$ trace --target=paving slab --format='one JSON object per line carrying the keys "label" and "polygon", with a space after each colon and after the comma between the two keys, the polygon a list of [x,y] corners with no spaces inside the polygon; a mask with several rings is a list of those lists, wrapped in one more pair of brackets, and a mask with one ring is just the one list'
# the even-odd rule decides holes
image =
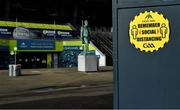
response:
{"label": "paving slab", "polygon": [[0,96],[10,95],[15,94],[19,94],[27,92],[34,90],[39,90],[39,91],[44,89],[55,89],[71,87],[75,87],[92,86],[98,86],[106,84],[112,84],[112,67],[103,67],[97,72],[87,72],[89,73],[83,72],[79,72],[78,73],[77,68],[68,68],[48,69],[23,69],[22,72],[22,76],[16,77],[9,77],[8,74],[8,70],[0,70]]}

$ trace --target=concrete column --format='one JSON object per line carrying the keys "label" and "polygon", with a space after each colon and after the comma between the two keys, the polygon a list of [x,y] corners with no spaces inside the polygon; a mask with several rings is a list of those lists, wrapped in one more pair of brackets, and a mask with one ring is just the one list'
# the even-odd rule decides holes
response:
{"label": "concrete column", "polygon": [[52,54],[51,53],[47,53],[47,68],[51,68],[52,66]]}

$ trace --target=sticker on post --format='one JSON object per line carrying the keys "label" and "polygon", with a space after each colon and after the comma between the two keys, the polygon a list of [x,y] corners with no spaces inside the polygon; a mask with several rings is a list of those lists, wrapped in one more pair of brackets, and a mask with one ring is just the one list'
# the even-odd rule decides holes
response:
{"label": "sticker on post", "polygon": [[138,49],[140,49],[140,51],[148,52],[152,52],[157,51],[161,48],[163,48],[165,44],[169,42],[169,38],[170,32],[169,22],[167,18],[166,18],[161,14],[157,12],[150,11],[146,11],[143,13],[138,14],[140,15],[135,16],[134,21],[133,19],[130,23],[129,33],[130,39],[131,44],[132,44]]}

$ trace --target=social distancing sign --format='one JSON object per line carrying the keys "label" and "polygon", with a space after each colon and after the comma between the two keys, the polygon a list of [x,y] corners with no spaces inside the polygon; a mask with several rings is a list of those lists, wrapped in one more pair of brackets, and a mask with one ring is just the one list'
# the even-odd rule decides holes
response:
{"label": "social distancing sign", "polygon": [[135,47],[136,48],[141,50],[139,51],[149,52],[153,52],[157,51],[161,48],[163,48],[165,44],[169,42],[170,32],[170,28],[168,19],[164,17],[161,13],[153,11],[145,11],[134,17],[134,19],[130,22],[129,31],[130,41]]}

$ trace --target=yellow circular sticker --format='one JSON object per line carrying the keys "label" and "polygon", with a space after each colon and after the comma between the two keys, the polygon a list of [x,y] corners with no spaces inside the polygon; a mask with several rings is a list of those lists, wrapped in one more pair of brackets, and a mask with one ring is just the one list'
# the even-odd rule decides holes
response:
{"label": "yellow circular sticker", "polygon": [[136,48],[142,50],[140,51],[151,52],[158,51],[159,49],[164,47],[165,43],[168,43],[169,39],[170,31],[169,23],[168,19],[164,18],[165,17],[161,14],[157,12],[150,11],[146,11],[143,13],[138,14],[140,15],[135,16],[134,20],[130,22],[130,27],[129,32],[130,40],[131,44],[134,44]]}

